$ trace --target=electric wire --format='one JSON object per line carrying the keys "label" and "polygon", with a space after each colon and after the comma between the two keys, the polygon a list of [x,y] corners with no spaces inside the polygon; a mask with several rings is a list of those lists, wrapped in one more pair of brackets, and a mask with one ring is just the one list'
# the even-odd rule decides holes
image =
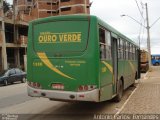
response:
{"label": "electric wire", "polygon": [[139,11],[142,18],[144,19],[142,12],[140,9],[139,5],[137,1],[138,0],[135,0],[137,6]]}
{"label": "electric wire", "polygon": [[[145,28],[143,27],[142,31],[142,36],[141,41],[145,41],[145,37],[144,39],[145,35],[144,37],[145,33]],[[143,13],[144,13],[144,9],[145,10],[143,2],[141,0],[141,5]],[[143,22],[143,26],[144,26],[145,26],[146,22],[146,19],[144,19]],[[147,43],[146,41],[145,43]],[[147,47],[146,46],[146,48],[147,48]]]}
{"label": "electric wire", "polygon": [[[139,46],[141,49],[141,44],[143,40],[144,42],[144,31],[145,27],[142,27],[146,25],[145,24],[146,19],[145,21],[144,17],[143,13],[144,15],[144,10],[142,0],[141,3],[141,7],[143,8],[140,9],[139,5],[137,1],[138,0],[135,0],[137,6],[140,14],[141,16],[141,23],[140,21],[141,25],[139,31],[138,39],[139,41]],[[141,11],[141,9],[142,9],[142,10]]]}

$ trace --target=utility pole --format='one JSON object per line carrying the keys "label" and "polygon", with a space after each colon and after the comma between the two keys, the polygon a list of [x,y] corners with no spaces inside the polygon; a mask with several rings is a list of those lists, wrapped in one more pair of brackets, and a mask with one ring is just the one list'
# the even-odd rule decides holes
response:
{"label": "utility pole", "polygon": [[3,0],[1,0],[1,14],[2,12],[1,16],[2,15],[1,19],[2,17],[1,22],[1,31],[0,31],[2,38],[2,64],[3,66],[2,65],[3,68],[1,69],[6,70],[8,68],[7,65],[7,58],[6,45],[5,31],[5,26],[4,17],[4,13],[3,4]]}
{"label": "utility pole", "polygon": [[149,56],[148,57],[149,66],[149,70],[151,70],[151,54],[150,41],[150,30],[149,21],[148,12],[148,8],[147,3],[145,4],[146,8],[146,15],[147,25],[146,30],[147,28],[147,47]]}
{"label": "utility pole", "polygon": [[148,7],[146,2],[145,4],[146,12],[146,16],[147,26],[142,25],[141,23],[132,17],[128,15],[122,14],[121,17],[122,17],[126,16],[130,18],[140,25],[147,29],[147,47],[149,56],[148,54],[149,71],[152,69],[151,68],[151,53],[150,40],[150,29],[154,24],[155,26],[155,22],[156,24],[160,19],[160,17],[154,22],[153,23],[150,27],[149,25],[149,21],[148,12]]}
{"label": "utility pole", "polygon": [[140,34],[138,37],[138,41],[139,49],[141,47],[140,44],[141,46]]}

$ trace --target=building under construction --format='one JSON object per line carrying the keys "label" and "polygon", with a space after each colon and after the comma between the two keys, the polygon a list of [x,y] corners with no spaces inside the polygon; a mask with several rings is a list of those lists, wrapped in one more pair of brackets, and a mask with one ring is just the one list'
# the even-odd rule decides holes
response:
{"label": "building under construction", "polygon": [[24,70],[26,69],[26,58],[27,44],[28,24],[29,21],[41,18],[52,16],[62,15],[73,14],[89,14],[90,12],[90,4],[89,0],[14,0],[13,3],[13,8],[4,13],[3,6],[3,2],[1,2],[0,7],[0,36],[0,71],[13,67],[19,67]]}

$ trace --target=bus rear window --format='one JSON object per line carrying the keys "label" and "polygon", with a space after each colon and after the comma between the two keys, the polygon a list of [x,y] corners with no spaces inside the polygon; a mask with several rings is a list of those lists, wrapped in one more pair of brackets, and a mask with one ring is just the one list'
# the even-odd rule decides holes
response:
{"label": "bus rear window", "polygon": [[88,30],[89,22],[87,21],[56,21],[54,22],[47,22],[36,24],[33,27],[33,44],[35,52],[58,53],[64,53],[62,54],[69,53],[82,52],[86,50],[87,46],[88,36]]}

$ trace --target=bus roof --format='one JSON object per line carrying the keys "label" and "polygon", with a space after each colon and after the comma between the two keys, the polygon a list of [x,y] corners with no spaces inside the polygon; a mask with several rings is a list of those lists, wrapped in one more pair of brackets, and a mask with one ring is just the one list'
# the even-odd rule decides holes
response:
{"label": "bus roof", "polygon": [[51,21],[56,20],[54,21],[62,19],[68,20],[79,19],[77,20],[85,18],[91,19],[95,19],[97,22],[99,24],[105,28],[109,31],[112,32],[110,33],[116,35],[116,36],[121,38],[130,42],[138,47],[138,45],[133,41],[124,35],[108,24],[96,16],[92,15],[83,15],[85,14],[78,15],[74,14],[76,15],[66,15],[56,16],[44,18],[41,18],[30,22],[30,24],[36,24],[46,21]]}
{"label": "bus roof", "polygon": [[36,20],[31,21],[30,24],[34,23],[32,24],[46,21],[53,21],[54,19],[54,21],[63,19],[64,21],[64,19],[67,20],[71,20],[75,19],[79,20],[80,19],[89,18],[90,15],[86,15],[80,14],[82,15],[78,15],[74,14],[76,15],[68,15],[54,16],[42,18],[40,18]]}

